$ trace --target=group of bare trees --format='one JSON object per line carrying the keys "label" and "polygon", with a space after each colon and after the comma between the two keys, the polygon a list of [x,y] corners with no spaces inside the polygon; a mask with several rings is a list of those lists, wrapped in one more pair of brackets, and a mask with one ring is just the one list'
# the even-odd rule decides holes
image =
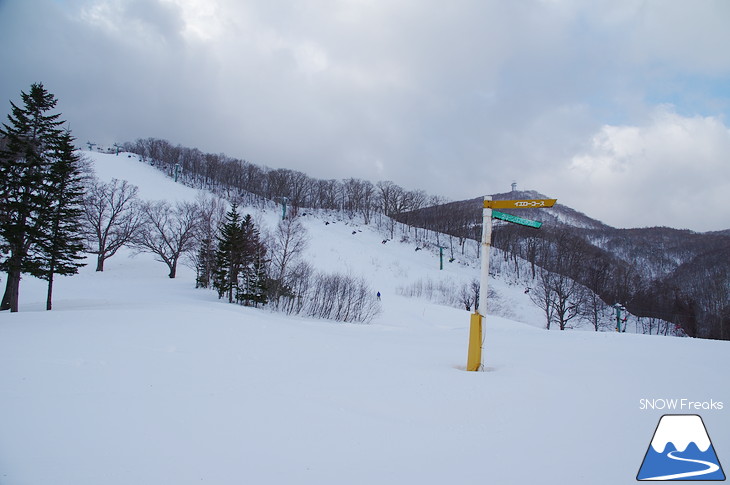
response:
{"label": "group of bare trees", "polygon": [[[680,325],[688,335],[704,338],[712,338],[726,340],[730,339],[730,262],[730,243],[726,247],[708,251],[680,266],[670,274],[657,280],[654,285],[643,287],[634,298],[633,303],[643,309],[646,316],[657,316]],[[650,325],[651,321],[645,319],[644,326]]]}
{"label": "group of bare trees", "polygon": [[194,203],[186,202],[140,201],[136,187],[125,181],[113,180],[107,183],[91,181],[85,200],[85,232],[89,251],[97,256],[97,271],[104,271],[104,262],[125,246],[137,251],[150,253],[167,266],[169,278],[175,278],[178,264],[182,258],[197,270],[196,287],[214,287],[231,302],[257,306],[268,303],[274,308],[290,314],[296,314],[347,322],[369,322],[379,311],[379,304],[374,293],[364,280],[347,275],[315,272],[301,257],[308,243],[308,235],[301,221],[293,214],[279,222],[275,228],[260,238],[250,215],[237,219],[236,205],[226,214],[228,204],[217,198],[202,198]]}
{"label": "group of bare trees", "polygon": [[[478,304],[480,287],[480,283],[478,279],[473,279],[467,282],[457,282],[450,279],[443,279],[435,281],[430,278],[416,280],[405,286],[398,287],[396,291],[400,295],[415,298],[421,298],[441,304],[464,309],[478,311]],[[490,288],[489,293],[490,298],[494,297],[495,293]]]}
{"label": "group of bare trees", "polygon": [[279,222],[268,238],[268,245],[270,249],[271,299],[272,306],[289,314],[297,314],[346,322],[369,322],[380,312],[380,306],[375,293],[364,279],[348,275],[335,273],[331,274],[315,271],[303,258],[303,253],[309,241],[306,229],[297,217],[290,217]]}
{"label": "group of bare trees", "polygon": [[301,299],[302,305],[299,312],[309,316],[345,322],[369,322],[380,312],[380,306],[371,288],[363,278],[358,278],[351,275],[318,273],[313,275],[307,285],[307,290]]}
{"label": "group of bare trees", "polygon": [[533,286],[529,291],[530,299],[544,312],[546,320],[546,328],[550,329],[552,322],[556,323],[560,330],[565,330],[574,319],[587,315],[589,311],[589,294],[586,287],[570,276],[581,265],[579,260],[583,255],[580,251],[580,245],[578,241],[568,237],[566,233],[562,233],[553,241],[544,240],[539,249],[541,265],[537,271]]}
{"label": "group of bare trees", "polygon": [[222,154],[204,153],[196,149],[173,145],[164,140],[148,138],[124,144],[124,150],[139,155],[141,159],[172,175],[178,166],[181,172],[180,181],[192,187],[209,190],[229,200],[235,199],[243,204],[254,206],[272,201],[284,201],[295,210],[302,208],[340,210],[360,216],[369,224],[373,214],[395,214],[415,210],[426,205],[428,200],[424,191],[409,191],[390,181],[372,182],[354,178],[342,180],[326,179],[316,179],[298,171],[286,169],[272,169]]}
{"label": "group of bare trees", "polygon": [[95,255],[97,259],[96,271],[103,271],[105,261],[115,255],[121,247],[128,246],[139,251],[152,253],[160,261],[167,265],[169,278],[175,278],[179,261],[183,255],[194,249],[201,222],[201,210],[199,205],[186,202],[179,202],[173,205],[166,201],[142,202],[138,197],[138,188],[128,182],[114,179],[107,183],[92,180],[89,184],[84,199],[84,224],[83,229],[86,239],[88,252]]}

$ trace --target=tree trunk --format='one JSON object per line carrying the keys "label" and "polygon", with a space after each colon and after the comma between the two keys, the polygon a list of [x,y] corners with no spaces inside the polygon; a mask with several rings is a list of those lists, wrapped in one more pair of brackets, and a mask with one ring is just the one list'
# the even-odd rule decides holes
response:
{"label": "tree trunk", "polygon": [[48,311],[52,310],[52,298],[53,286],[53,282],[54,276],[52,271],[49,276],[48,285],[47,297],[46,310]]}
{"label": "tree trunk", "polygon": [[10,278],[8,273],[8,279],[6,282],[6,289],[3,296],[2,301],[0,304],[0,311],[10,310],[10,287],[11,283]]}
{"label": "tree trunk", "polygon": [[19,269],[12,269],[8,271],[6,289],[0,307],[0,311],[9,310],[12,312],[18,312],[19,283],[21,278],[21,273]]}
{"label": "tree trunk", "polygon": [[168,278],[174,279],[176,276],[176,269],[177,261],[173,261],[170,265],[169,267],[170,271],[168,276],[170,277]]}
{"label": "tree trunk", "polygon": [[104,262],[105,260],[104,255],[100,254],[99,253],[97,260],[97,264],[96,271],[99,272],[103,272],[104,270]]}

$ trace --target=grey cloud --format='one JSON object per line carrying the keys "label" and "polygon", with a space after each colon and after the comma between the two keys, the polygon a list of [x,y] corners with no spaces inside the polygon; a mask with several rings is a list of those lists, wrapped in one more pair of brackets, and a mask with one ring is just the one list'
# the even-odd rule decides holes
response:
{"label": "grey cloud", "polygon": [[[515,2],[489,1],[437,2],[401,0],[363,2],[310,0],[296,2],[223,0],[203,2],[175,0],[139,1],[43,0],[41,9],[19,1],[0,3],[0,42],[11,47],[0,52],[1,65],[12,67],[0,79],[0,89],[7,99],[14,99],[34,81],[42,80],[60,98],[60,107],[79,139],[108,143],[152,136],[214,152],[221,152],[271,166],[301,170],[319,177],[389,178],[402,185],[458,199],[507,190],[511,181],[558,196],[577,192],[565,179],[565,169],[577,155],[593,154],[592,138],[607,126],[649,126],[654,108],[647,99],[660,84],[671,94],[670,76],[729,76],[728,54],[707,49],[713,39],[726,39],[728,34],[721,19],[728,14],[723,2],[695,2],[682,21],[682,3],[621,1],[581,2],[567,0]],[[92,22],[81,14],[97,9],[116,15],[114,26]],[[577,209],[589,212],[595,206],[579,197]],[[195,27],[205,35],[191,35],[187,21],[201,21]],[[728,106],[715,100],[697,106]],[[632,226],[631,215],[625,215],[620,224]],[[723,112],[697,113],[722,119]],[[0,114],[10,105],[0,99]],[[199,17],[196,8],[205,10],[207,17]]]}

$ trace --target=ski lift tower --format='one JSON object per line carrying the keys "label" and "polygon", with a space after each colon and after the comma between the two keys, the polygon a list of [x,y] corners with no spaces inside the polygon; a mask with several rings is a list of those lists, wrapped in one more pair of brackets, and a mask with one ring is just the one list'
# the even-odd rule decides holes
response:
{"label": "ski lift tower", "polygon": [[177,182],[180,174],[182,173],[182,166],[180,163],[176,163],[173,168],[173,171],[174,181]]}
{"label": "ski lift tower", "polygon": [[440,267],[440,268],[438,269],[443,270],[443,253],[446,248],[445,246],[437,246],[439,249]]}
{"label": "ski lift tower", "polygon": [[[616,313],[616,332],[626,332],[626,323],[628,315],[627,309],[622,305],[617,303],[613,306]],[[621,325],[622,321],[624,323],[623,330]]]}
{"label": "ski lift tower", "polygon": [[287,196],[276,197],[280,200],[282,208],[282,220],[286,220],[286,212],[287,204],[289,200]]}

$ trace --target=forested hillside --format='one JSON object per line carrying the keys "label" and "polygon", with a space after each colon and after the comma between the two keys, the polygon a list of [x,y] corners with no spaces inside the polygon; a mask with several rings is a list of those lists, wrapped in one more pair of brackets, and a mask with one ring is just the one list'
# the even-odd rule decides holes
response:
{"label": "forested hillside", "polygon": [[[507,212],[544,223],[541,229],[537,230],[505,223],[496,224],[493,233],[493,245],[527,261],[578,280],[600,296],[607,304],[620,303],[634,315],[667,320],[681,326],[688,335],[706,338],[729,339],[730,335],[730,238],[727,231],[701,233],[664,227],[621,229],[611,227],[559,203],[551,210],[527,209]],[[410,224],[468,238],[477,238],[481,230],[481,207],[480,198],[431,207],[396,215],[397,219]],[[542,194],[532,191],[517,191],[492,195],[495,200],[545,198]],[[567,252],[572,252],[576,257],[560,257]]]}
{"label": "forested hillside", "polygon": [[[730,230],[708,233],[700,233],[663,227],[632,229],[614,228],[559,203],[551,210],[528,209],[505,212],[545,223],[540,230],[498,222],[494,227],[493,244],[516,262],[518,258],[528,261],[536,288],[550,286],[544,278],[562,274],[600,296],[601,302],[592,302],[581,294],[572,305],[573,310],[596,315],[598,305],[622,304],[631,314],[645,318],[673,322],[692,337],[730,339],[730,258],[726,257],[730,247]],[[407,190],[390,181],[373,182],[353,178],[342,180],[313,178],[301,172],[287,169],[273,169],[221,154],[204,153],[196,149],[175,146],[164,140],[149,138],[123,144],[123,149],[139,155],[142,159],[193,187],[207,189],[246,204],[262,204],[273,200],[294,211],[304,208],[341,210],[362,216],[367,224],[374,216],[385,215],[409,226],[451,236],[448,243],[453,258],[455,242],[463,249],[466,240],[478,240],[481,233],[481,198],[452,202],[448,202],[419,190]],[[492,195],[495,200],[546,198],[536,191],[514,191]]]}
{"label": "forested hillside", "polygon": [[341,210],[362,215],[367,223],[375,211],[397,214],[418,209],[440,201],[428,198],[424,191],[409,191],[389,181],[374,183],[368,181],[352,178],[344,180],[326,179],[315,179],[302,172],[288,169],[274,169],[221,154],[204,153],[197,149],[175,146],[164,140],[149,138],[121,145],[124,150],[139,155],[143,160],[172,175],[178,170],[180,181],[192,187],[204,189],[229,197],[237,198],[241,203],[255,205],[271,200],[284,203],[294,208],[308,208]]}

